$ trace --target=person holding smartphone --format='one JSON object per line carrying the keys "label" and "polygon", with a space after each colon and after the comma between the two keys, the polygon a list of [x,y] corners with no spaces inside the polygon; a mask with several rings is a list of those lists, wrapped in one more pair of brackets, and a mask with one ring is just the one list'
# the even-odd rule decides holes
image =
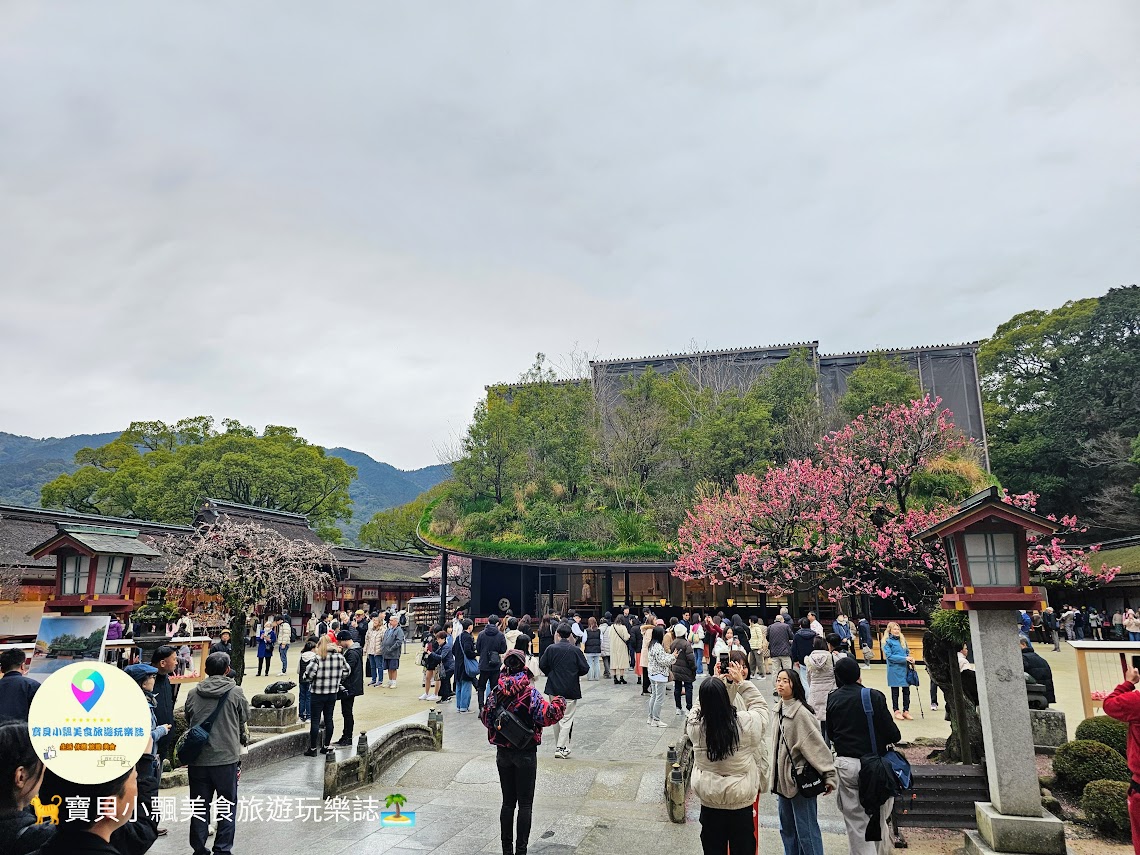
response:
{"label": "person holding smartphone", "polygon": [[762,694],[748,678],[744,667],[738,661],[730,661],[724,674],[718,659],[713,676],[701,682],[696,703],[685,719],[685,731],[693,745],[694,759],[691,786],[700,803],[701,840],[703,852],[709,855],[752,855],[756,850],[756,825],[751,808],[760,793],[768,792],[770,783],[769,710]]}

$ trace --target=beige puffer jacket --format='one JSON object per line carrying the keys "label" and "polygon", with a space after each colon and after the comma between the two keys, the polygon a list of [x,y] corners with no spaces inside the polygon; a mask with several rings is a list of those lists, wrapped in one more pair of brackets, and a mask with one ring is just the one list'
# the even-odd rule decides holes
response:
{"label": "beige puffer jacket", "polygon": [[694,748],[694,767],[691,780],[692,790],[704,807],[733,810],[751,806],[759,793],[768,791],[769,782],[769,718],[768,707],[761,692],[750,682],[729,686],[729,693],[738,709],[737,720],[740,730],[739,746],[734,754],[717,762],[708,760],[704,731],[699,715],[700,707],[698,702],[687,716],[685,728]]}

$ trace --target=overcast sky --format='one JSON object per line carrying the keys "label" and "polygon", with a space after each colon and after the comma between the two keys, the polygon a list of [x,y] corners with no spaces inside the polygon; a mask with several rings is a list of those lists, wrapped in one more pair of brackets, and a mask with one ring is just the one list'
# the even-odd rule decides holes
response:
{"label": "overcast sky", "polygon": [[132,420],[204,414],[295,426],[314,443],[349,446],[406,469],[437,462],[436,448],[462,432],[485,383],[516,378],[539,351],[560,355],[577,345],[602,358],[819,339],[826,353],[977,339],[1020,310],[1048,307],[1140,280],[1140,7],[1136,2],[646,2],[438,3],[340,2],[0,3],[0,431],[41,436],[121,429]]}

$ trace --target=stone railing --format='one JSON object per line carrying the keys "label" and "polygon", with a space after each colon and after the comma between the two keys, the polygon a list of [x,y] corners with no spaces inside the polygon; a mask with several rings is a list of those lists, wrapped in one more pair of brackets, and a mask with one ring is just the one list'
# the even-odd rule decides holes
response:
{"label": "stone railing", "polygon": [[443,717],[441,711],[429,710],[426,723],[411,719],[404,719],[360,734],[354,752],[334,751],[326,755],[323,798],[328,798],[346,793],[374,782],[399,758],[412,751],[441,751],[443,744]]}

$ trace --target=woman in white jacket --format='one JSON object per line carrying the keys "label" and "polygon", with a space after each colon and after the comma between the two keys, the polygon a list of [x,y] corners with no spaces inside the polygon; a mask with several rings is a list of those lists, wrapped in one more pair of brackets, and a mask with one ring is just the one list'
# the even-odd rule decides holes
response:
{"label": "woman in white jacket", "polygon": [[[747,678],[740,662],[729,663],[727,675],[718,674],[701,682],[697,703],[686,719],[686,732],[694,747],[694,766],[690,785],[701,804],[701,841],[705,855],[724,855],[726,848],[731,855],[752,855],[756,850],[756,827],[751,808],[759,793],[767,791],[769,784],[770,753],[768,736],[769,709],[760,691]],[[741,711],[734,700],[744,703]]]}

